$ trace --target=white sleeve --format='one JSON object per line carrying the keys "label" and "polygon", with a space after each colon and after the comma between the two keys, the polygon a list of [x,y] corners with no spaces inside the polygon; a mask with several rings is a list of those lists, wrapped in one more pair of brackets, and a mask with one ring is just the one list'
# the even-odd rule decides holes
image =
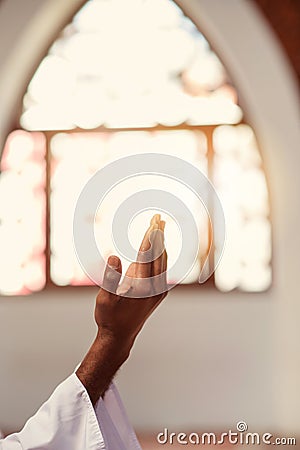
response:
{"label": "white sleeve", "polygon": [[129,421],[123,404],[117,389],[113,382],[105,394],[104,400],[100,399],[95,408],[97,419],[104,437],[105,447],[108,450],[142,450],[135,433]]}
{"label": "white sleeve", "polygon": [[105,396],[105,400],[101,398],[94,409],[86,390],[76,375],[72,375],[59,385],[51,396],[41,407],[33,417],[28,420],[21,432],[13,434],[0,441],[0,450],[141,450],[134,432],[127,418],[125,410],[115,386],[112,383]]}

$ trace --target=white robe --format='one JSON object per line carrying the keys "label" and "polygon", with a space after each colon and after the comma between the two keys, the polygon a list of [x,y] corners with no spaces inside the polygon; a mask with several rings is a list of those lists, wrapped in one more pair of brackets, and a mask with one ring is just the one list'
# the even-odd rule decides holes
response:
{"label": "white robe", "polygon": [[101,397],[94,409],[86,390],[74,372],[72,375],[59,385],[51,396],[41,407],[34,416],[29,419],[20,433],[13,434],[0,441],[0,450],[142,450],[135,434],[129,422],[119,394],[114,384],[111,384],[103,399]]}

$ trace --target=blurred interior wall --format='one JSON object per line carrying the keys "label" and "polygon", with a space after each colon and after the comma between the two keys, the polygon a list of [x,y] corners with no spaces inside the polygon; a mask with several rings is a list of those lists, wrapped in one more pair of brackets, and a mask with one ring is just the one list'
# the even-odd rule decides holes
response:
{"label": "blurred interior wall", "polygon": [[294,68],[298,78],[299,83],[300,81],[300,53],[299,49],[300,45],[300,2],[297,0],[287,0],[283,2],[280,0],[253,0],[267,19],[276,35],[277,35],[284,50],[287,54]]}

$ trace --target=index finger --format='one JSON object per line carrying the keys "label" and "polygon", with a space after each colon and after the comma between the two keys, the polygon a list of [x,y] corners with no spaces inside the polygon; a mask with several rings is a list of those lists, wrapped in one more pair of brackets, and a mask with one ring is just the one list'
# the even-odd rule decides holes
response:
{"label": "index finger", "polygon": [[156,248],[156,253],[160,255],[153,261],[152,272],[154,292],[158,292],[166,290],[166,252],[164,244],[164,233],[165,223],[164,221],[160,221],[158,230],[155,242]]}
{"label": "index finger", "polygon": [[152,269],[152,248],[153,243],[150,241],[153,240],[153,235],[151,239],[151,235],[154,231],[158,229],[158,224],[160,220],[160,215],[156,213],[151,220],[150,225],[144,236],[137,256],[136,269],[136,275],[135,273],[136,278],[150,278]]}
{"label": "index finger", "polygon": [[147,278],[151,276],[151,268],[152,264],[151,259],[151,250],[150,235],[153,230],[153,225],[151,225],[146,232],[142,241],[137,257],[135,268],[135,278]]}

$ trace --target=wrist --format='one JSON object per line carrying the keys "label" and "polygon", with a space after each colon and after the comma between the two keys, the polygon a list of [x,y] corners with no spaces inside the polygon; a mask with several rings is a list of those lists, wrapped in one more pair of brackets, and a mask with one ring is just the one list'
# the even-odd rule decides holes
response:
{"label": "wrist", "polygon": [[87,354],[76,372],[76,375],[85,387],[90,397],[93,404],[95,404],[100,397],[104,395],[116,372],[125,361],[128,358],[131,346],[130,345],[126,345],[110,333],[108,333],[105,329],[99,328],[95,339]]}

